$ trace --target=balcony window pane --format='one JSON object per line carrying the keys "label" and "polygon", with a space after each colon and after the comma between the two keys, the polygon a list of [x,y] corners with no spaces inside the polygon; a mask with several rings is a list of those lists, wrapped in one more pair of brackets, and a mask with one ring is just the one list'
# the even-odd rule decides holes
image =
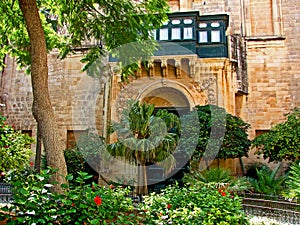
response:
{"label": "balcony window pane", "polygon": [[207,26],[207,24],[205,23],[200,23],[199,26],[201,28],[206,28]]}
{"label": "balcony window pane", "polygon": [[192,24],[193,22],[193,20],[191,19],[184,19],[183,23],[184,21],[184,24]]}
{"label": "balcony window pane", "polygon": [[208,41],[207,32],[208,31],[200,31],[199,34],[199,43],[206,43]]}
{"label": "balcony window pane", "polygon": [[220,30],[214,30],[216,31],[211,31],[211,42],[220,42]]}
{"label": "balcony window pane", "polygon": [[176,25],[180,24],[180,20],[172,20],[172,24]]}
{"label": "balcony window pane", "polygon": [[160,40],[168,40],[168,29],[166,28],[162,29],[160,29]]}
{"label": "balcony window pane", "polygon": [[211,23],[211,27],[220,27],[220,23],[216,22],[212,22],[214,23]]}
{"label": "balcony window pane", "polygon": [[181,39],[181,35],[180,28],[173,28],[172,31],[172,40],[177,39]]}
{"label": "balcony window pane", "polygon": [[193,39],[193,28],[191,27],[185,27],[184,30],[184,39]]}

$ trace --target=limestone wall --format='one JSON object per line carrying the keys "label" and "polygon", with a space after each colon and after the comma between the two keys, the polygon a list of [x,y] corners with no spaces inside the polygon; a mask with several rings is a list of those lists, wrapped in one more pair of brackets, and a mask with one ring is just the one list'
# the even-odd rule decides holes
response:
{"label": "limestone wall", "polygon": [[[56,114],[57,120],[63,139],[67,142],[67,131],[82,131],[91,128],[97,128],[102,136],[103,128],[103,120],[103,103],[103,90],[104,82],[98,79],[89,77],[85,72],[81,72],[82,65],[80,62],[81,56],[72,56],[62,61],[57,58],[58,54],[54,52],[48,55],[49,71],[49,89],[53,108]],[[1,107],[1,111],[8,119],[8,123],[14,125],[16,129],[23,130],[31,130],[34,137],[36,134],[36,123],[31,110],[33,100],[30,75],[25,74],[23,70],[18,70],[15,61],[8,57],[7,60],[7,65],[2,76],[2,95],[1,102],[6,105]]]}

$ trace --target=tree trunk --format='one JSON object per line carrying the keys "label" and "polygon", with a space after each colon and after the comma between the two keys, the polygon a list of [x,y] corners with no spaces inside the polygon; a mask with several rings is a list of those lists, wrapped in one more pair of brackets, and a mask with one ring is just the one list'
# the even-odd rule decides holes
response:
{"label": "tree trunk", "polygon": [[148,189],[147,174],[147,167],[145,163],[142,163],[143,173],[143,185],[142,194],[147,195],[148,193]]}
{"label": "tree trunk", "polygon": [[35,164],[35,168],[37,172],[40,172],[41,168],[41,164],[42,150],[42,141],[41,132],[38,124],[37,126],[37,130],[36,147]]}
{"label": "tree trunk", "polygon": [[59,170],[52,176],[52,180],[58,184],[54,186],[54,191],[61,193],[62,191],[61,184],[66,182],[65,177],[67,174],[67,168],[63,152],[64,144],[62,140],[60,139],[54,111],[51,104],[48,86],[47,50],[45,37],[38,10],[37,5],[35,0],[19,0],[19,5],[23,14],[30,40],[31,66],[31,76],[33,95],[33,115],[37,121],[41,134],[46,153],[47,164],[51,167]]}

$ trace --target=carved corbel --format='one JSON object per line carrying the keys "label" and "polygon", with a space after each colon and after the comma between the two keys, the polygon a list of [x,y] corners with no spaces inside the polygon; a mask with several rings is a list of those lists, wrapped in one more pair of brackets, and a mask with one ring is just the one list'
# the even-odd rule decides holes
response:
{"label": "carved corbel", "polygon": [[176,78],[179,79],[181,78],[181,65],[180,61],[175,60],[177,61],[175,62],[176,74]]}
{"label": "carved corbel", "polygon": [[166,60],[162,60],[161,64],[162,72],[163,77],[168,77],[168,70],[167,61]]}
{"label": "carved corbel", "polygon": [[154,76],[154,61],[149,61],[149,76],[152,77]]}

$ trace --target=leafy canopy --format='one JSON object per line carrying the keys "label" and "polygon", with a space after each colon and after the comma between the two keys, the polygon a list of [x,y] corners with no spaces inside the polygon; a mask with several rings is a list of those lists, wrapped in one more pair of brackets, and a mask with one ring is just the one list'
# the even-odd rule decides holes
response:
{"label": "leafy canopy", "polygon": [[300,109],[296,107],[293,112],[287,115],[287,120],[284,122],[275,126],[267,133],[263,134],[259,136],[254,139],[252,145],[257,148],[257,154],[263,154],[264,159],[270,158],[269,159],[270,162],[274,161],[276,162],[286,160],[296,161],[300,159]]}
{"label": "leafy canopy", "polygon": [[[133,71],[128,68],[136,66],[135,62],[142,56],[150,56],[156,47],[156,43],[149,40],[154,40],[150,31],[159,28],[163,22],[167,17],[166,13],[169,8],[167,3],[163,0],[132,1],[122,0],[89,0],[85,1],[65,0],[38,0],[37,4],[40,11],[40,15],[45,34],[48,50],[59,49],[61,58],[65,57],[70,53],[74,53],[80,51],[83,55],[82,62],[87,65],[83,68],[85,70],[94,62],[107,51],[116,50],[114,53],[120,60],[124,66],[123,71]],[[16,58],[19,66],[28,66],[31,64],[29,55],[30,45],[30,41],[26,29],[24,20],[17,1],[13,0],[2,0],[0,3],[0,19],[2,22],[0,25],[0,57],[2,60],[7,53]],[[138,44],[128,46],[131,48],[123,48],[132,51],[128,58],[127,50],[120,50],[120,46],[133,42]],[[87,42],[91,43],[94,45],[84,46]]]}

